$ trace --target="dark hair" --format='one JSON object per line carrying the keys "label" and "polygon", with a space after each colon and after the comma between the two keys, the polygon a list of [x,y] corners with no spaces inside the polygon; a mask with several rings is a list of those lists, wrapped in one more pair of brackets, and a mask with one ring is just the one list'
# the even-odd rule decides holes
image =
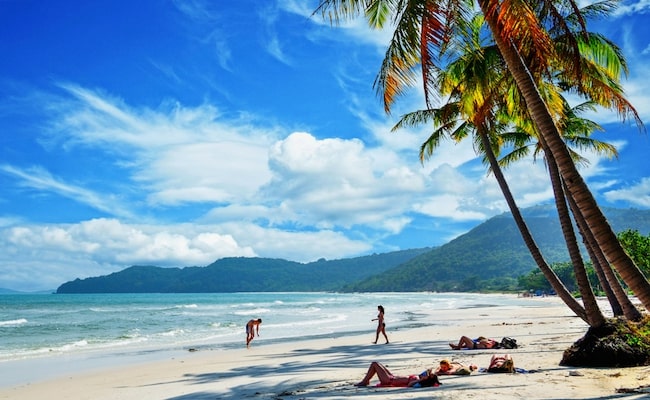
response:
{"label": "dark hair", "polygon": [[419,381],[421,387],[425,387],[438,386],[442,383],[439,380],[438,376],[434,374],[429,374],[426,378]]}
{"label": "dark hair", "polygon": [[262,319],[260,317],[257,321],[260,323],[262,323]]}
{"label": "dark hair", "polygon": [[384,312],[384,307],[382,305],[378,305],[378,310],[379,308],[380,312],[384,313],[385,311]]}
{"label": "dark hair", "polygon": [[515,372],[514,365],[514,361],[510,358],[506,359],[505,359],[501,365],[497,367],[492,367],[492,366],[488,368],[487,372],[496,373],[511,373]]}

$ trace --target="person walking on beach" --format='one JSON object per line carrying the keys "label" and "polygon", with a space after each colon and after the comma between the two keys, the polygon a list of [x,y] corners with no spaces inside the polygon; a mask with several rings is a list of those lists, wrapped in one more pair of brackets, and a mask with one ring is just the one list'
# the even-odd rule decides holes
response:
{"label": "person walking on beach", "polygon": [[387,335],[385,331],[384,312],[384,307],[381,305],[379,305],[378,308],[379,313],[377,317],[377,318],[371,320],[374,321],[378,321],[378,326],[376,332],[376,337],[374,342],[372,343],[376,344],[378,340],[380,332],[381,333],[382,333],[386,340],[386,344],[390,343],[389,342]]}
{"label": "person walking on beach", "polygon": [[246,343],[246,347],[249,348],[250,343],[253,339],[256,333],[259,338],[259,326],[262,322],[261,318],[257,319],[250,319],[246,325],[246,336],[247,334]]}

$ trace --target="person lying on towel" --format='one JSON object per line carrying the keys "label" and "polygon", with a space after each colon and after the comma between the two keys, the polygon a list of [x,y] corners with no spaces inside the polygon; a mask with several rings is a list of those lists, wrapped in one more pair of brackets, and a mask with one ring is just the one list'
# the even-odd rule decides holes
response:
{"label": "person lying on towel", "polygon": [[365,377],[358,383],[354,386],[368,386],[372,378],[376,375],[380,382],[377,386],[402,387],[426,387],[439,386],[440,384],[437,375],[436,376],[430,368],[419,375],[397,376],[392,373],[382,364],[378,362],[372,362],[369,367]]}

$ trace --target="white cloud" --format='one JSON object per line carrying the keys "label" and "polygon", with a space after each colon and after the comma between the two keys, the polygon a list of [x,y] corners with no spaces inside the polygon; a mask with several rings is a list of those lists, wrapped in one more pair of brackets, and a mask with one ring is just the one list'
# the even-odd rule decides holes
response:
{"label": "white cloud", "polygon": [[634,205],[642,207],[650,207],[650,177],[643,178],[637,183],[628,187],[614,190],[607,191],[603,194],[607,200],[612,202],[621,201],[627,202]]}
{"label": "white cloud", "polygon": [[[132,265],[183,266],[205,266],[220,258],[233,256],[250,257],[258,256],[279,257],[303,262],[314,261],[326,255],[331,258],[340,258],[369,251],[371,247],[367,243],[348,239],[343,234],[327,230],[311,232],[292,232],[275,229],[267,229],[248,223],[230,223],[214,225],[183,224],[177,225],[129,225],[114,219],[95,219],[73,224],[47,225],[26,225],[0,229],[0,262],[3,266],[3,273],[0,277],[0,287],[12,287],[31,290],[53,289],[68,280],[108,274]],[[40,277],[38,282],[31,283],[36,275]]]}
{"label": "white cloud", "polygon": [[363,254],[371,250],[372,245],[364,240],[355,240],[348,238],[345,234],[327,229],[305,231],[269,228],[263,228],[258,225],[244,222],[230,222],[216,226],[217,231],[226,232],[235,237],[241,246],[248,246],[255,249],[256,253],[261,256],[276,257],[302,262],[311,262],[321,258],[334,259],[349,257],[350,255]]}
{"label": "white cloud", "polygon": [[134,179],[148,184],[153,192],[149,199],[154,203],[168,204],[199,202],[229,202],[248,199],[259,187],[271,178],[267,167],[268,151],[267,146],[230,140],[222,141],[190,143],[163,149],[146,163],[140,166],[134,175]]}
{"label": "white cloud", "polygon": [[178,10],[183,17],[181,24],[187,25],[186,32],[197,42],[208,45],[213,51],[212,53],[216,58],[220,67],[227,71],[231,71],[232,53],[230,45],[228,32],[219,28],[223,26],[222,17],[217,9],[212,9],[213,3],[199,0],[174,0],[172,3]]}
{"label": "white cloud", "polygon": [[619,2],[619,3],[614,14],[619,17],[623,17],[631,14],[636,15],[650,11],[650,0],[637,0],[639,1],[630,0]]}
{"label": "white cloud", "polygon": [[391,226],[396,222],[390,218],[396,217],[408,209],[410,196],[423,188],[423,176],[411,170],[404,164],[385,165],[383,158],[377,158],[373,150],[367,150],[359,139],[330,139],[318,140],[309,134],[300,132],[292,134],[272,147],[269,162],[273,177],[271,181],[262,192],[265,197],[275,199],[276,206],[282,210],[284,215],[303,224],[312,225],[326,228],[339,225],[348,228],[357,224],[367,224],[381,226],[389,218]]}
{"label": "white cloud", "polygon": [[275,25],[278,21],[278,9],[273,5],[267,4],[260,7],[257,14],[265,28],[264,41],[263,46],[269,54],[279,61],[290,66],[292,64],[284,50],[280,39],[278,36]]}
{"label": "white cloud", "polygon": [[70,254],[87,255],[96,262],[118,265],[155,263],[162,266],[193,264],[205,264],[225,256],[255,256],[252,248],[239,246],[230,235],[222,235],[209,231],[194,231],[181,226],[128,225],[114,219],[93,219],[76,224],[54,225],[37,225],[8,228],[3,231],[3,235],[8,245],[39,253],[47,253],[58,249]]}
{"label": "white cloud", "polygon": [[[481,221],[496,213],[494,203],[503,200],[499,192],[492,191],[493,193],[487,196],[494,182],[484,179],[485,172],[481,171],[477,174],[468,175],[462,171],[448,164],[443,164],[430,172],[427,193],[423,193],[419,196],[414,208],[417,212],[436,218],[447,218],[454,221]],[[496,210],[503,211],[503,203]]]}
{"label": "white cloud", "polygon": [[132,108],[117,99],[73,85],[63,85],[74,96],[73,100],[59,99],[55,121],[50,140],[62,142],[64,146],[70,149],[82,146],[118,155],[117,164],[131,172],[131,180],[147,186],[149,202],[166,205],[195,202],[221,202],[245,199],[270,178],[267,165],[267,149],[276,133],[273,129],[260,128],[252,125],[251,117],[244,115],[238,120],[227,120],[221,117],[215,107],[208,105],[191,108],[183,107],[177,104],[157,110]]}
{"label": "white cloud", "polygon": [[129,218],[133,216],[129,210],[116,195],[103,195],[77,185],[66,184],[61,178],[53,177],[50,173],[39,166],[32,167],[24,170],[10,165],[0,165],[0,172],[7,174],[19,179],[19,185],[25,188],[29,188],[43,192],[50,192],[60,196],[65,197],[79,203],[88,205],[98,210],[117,216]]}
{"label": "white cloud", "polygon": [[278,5],[285,11],[299,15],[306,18],[316,26],[323,28],[315,32],[308,32],[309,36],[321,38],[326,37],[331,40],[342,41],[352,40],[361,45],[365,44],[375,47],[377,51],[383,53],[392,36],[392,30],[389,25],[386,29],[379,30],[371,29],[363,16],[349,19],[342,19],[338,21],[333,20],[328,13],[324,16],[320,12],[314,13],[315,9],[308,6],[303,2],[299,2],[294,0],[281,0]]}

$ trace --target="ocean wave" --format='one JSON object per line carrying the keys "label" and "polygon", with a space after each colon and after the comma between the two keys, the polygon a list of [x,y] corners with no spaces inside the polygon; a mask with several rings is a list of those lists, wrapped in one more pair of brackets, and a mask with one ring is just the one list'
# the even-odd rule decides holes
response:
{"label": "ocean wave", "polygon": [[57,348],[53,348],[49,350],[51,351],[60,351],[65,352],[78,348],[88,347],[88,341],[86,340],[80,340],[69,344],[65,344]]}
{"label": "ocean wave", "polygon": [[19,319],[3,321],[0,321],[0,327],[7,327],[18,326],[26,324],[28,322],[27,319],[21,318]]}
{"label": "ocean wave", "polygon": [[174,329],[167,331],[160,334],[160,336],[167,337],[171,336],[172,337],[182,335],[186,332],[182,329]]}
{"label": "ocean wave", "polygon": [[256,309],[247,310],[235,311],[234,314],[237,315],[245,316],[262,314],[269,313],[271,310],[267,308],[254,308]]}
{"label": "ocean wave", "polygon": [[195,309],[193,308],[198,308],[198,305],[196,304],[187,304],[183,305],[178,305],[174,307],[177,308],[190,308]]}

